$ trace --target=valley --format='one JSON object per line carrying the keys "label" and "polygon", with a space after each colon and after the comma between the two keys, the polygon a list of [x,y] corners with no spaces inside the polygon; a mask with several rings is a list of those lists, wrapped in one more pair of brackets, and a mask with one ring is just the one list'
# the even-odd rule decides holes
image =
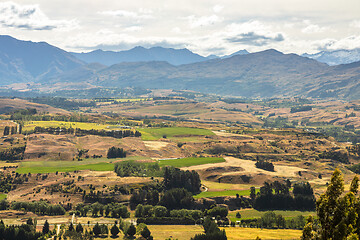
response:
{"label": "valley", "polygon": [[[324,193],[335,169],[340,169],[344,173],[345,191],[349,190],[349,182],[356,173],[350,171],[360,162],[357,150],[360,107],[357,101],[332,101],[291,98],[266,100],[226,98],[192,92],[162,91],[153,91],[148,95],[139,95],[132,98],[82,99],[48,98],[49,105],[32,102],[38,99],[0,99],[7,106],[1,109],[0,132],[0,157],[1,205],[0,218],[7,224],[22,224],[30,218],[37,219],[37,228],[41,230],[46,220],[50,223],[50,229],[64,229],[56,235],[64,234],[70,222],[92,231],[97,222],[111,228],[116,220],[125,231],[133,223],[146,224],[155,239],[188,239],[203,231],[197,223],[201,223],[206,216],[215,216],[221,229],[225,229],[228,239],[253,239],[258,236],[264,239],[299,239],[307,216],[316,216],[314,199]],[[310,184],[313,198],[304,197],[302,205],[281,206],[262,205],[263,192],[269,185],[274,192],[288,191],[295,200],[297,195],[290,193],[304,187],[303,183]],[[195,174],[187,187],[188,200],[175,207],[167,200],[167,195],[180,189],[172,175],[181,173]],[[60,213],[43,213],[36,209],[37,203],[52,209],[59,208]],[[109,156],[111,148],[122,150],[126,155]],[[284,218],[283,223],[271,223],[272,215]],[[139,209],[154,208],[149,215]],[[111,238],[104,232],[96,237]],[[170,230],[177,221],[177,231]],[[201,183],[192,182],[198,177]],[[69,105],[77,110],[67,110]],[[36,205],[26,206],[26,201]],[[183,214],[195,214],[185,218]],[[226,209],[226,215],[220,212]],[[16,204],[24,204],[22,208]]]}

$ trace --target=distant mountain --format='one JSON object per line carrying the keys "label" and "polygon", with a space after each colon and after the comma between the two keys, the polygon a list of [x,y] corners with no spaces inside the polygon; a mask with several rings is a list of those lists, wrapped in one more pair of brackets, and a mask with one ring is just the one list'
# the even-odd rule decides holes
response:
{"label": "distant mountain", "polygon": [[287,97],[296,96],[322,98],[331,97],[353,99],[360,99],[360,62],[345,65],[333,66],[294,54],[284,54],[273,49],[244,55],[236,55],[232,57],[176,66],[163,62],[156,61],[148,62],[120,63],[91,73],[91,75],[68,74],[66,78],[54,78],[53,82],[62,82],[67,81],[71,82],[82,81],[96,86],[111,87],[133,87],[186,90],[191,90],[222,95],[228,95],[248,97]]}
{"label": "distant mountain", "polygon": [[138,46],[129,50],[116,52],[112,51],[95,50],[91,52],[85,53],[71,53],[76,57],[81,60],[88,63],[92,63],[96,62],[105,65],[109,66],[120,63],[127,62],[134,62],[157,61],[165,61],[173,65],[177,65],[186,64],[204,61],[209,59],[194,53],[187,49],[178,49],[158,47],[153,47],[148,49],[143,47]]}
{"label": "distant mountain", "polygon": [[12,37],[4,35],[0,35],[0,85],[21,82],[37,81],[41,79],[47,79],[54,76],[79,67],[84,64],[84,63],[73,56],[69,53],[56,47],[50,45],[44,42],[34,43],[36,42],[18,40]]}
{"label": "distant mountain", "polygon": [[314,59],[320,62],[326,63],[329,65],[334,66],[332,65],[346,64],[354,62],[360,61],[360,48],[357,49],[349,50],[340,49],[342,50],[328,51],[322,51],[318,53],[312,54],[303,54],[302,56]]}
{"label": "distant mountain", "polygon": [[[147,49],[139,47],[127,51],[130,57],[124,62],[109,66],[99,63],[86,64],[69,53],[45,43],[37,43],[20,41],[8,36],[0,36],[0,85],[24,86],[31,82],[29,88],[50,90],[55,89],[81,89],[94,86],[115,88],[136,87],[152,89],[156,88],[161,89],[190,90],[213,94],[252,97],[287,97],[298,96],[303,97],[326,98],[360,99],[360,62],[331,66],[307,57],[303,57],[295,54],[284,54],[273,49],[254,53],[238,52],[232,56],[208,60],[185,49],[179,50],[160,48]],[[178,65],[169,63],[173,59],[180,64],[180,55],[189,60],[186,56],[192,56],[195,63],[191,63]],[[154,52],[166,59],[162,61],[150,61],[151,57],[150,52]],[[141,62],[130,62],[136,60],[134,52],[138,52],[139,56],[149,56]],[[96,51],[100,53],[113,54],[117,57],[119,53]],[[146,51],[149,55],[142,55]]]}
{"label": "distant mountain", "polygon": [[244,49],[245,50],[240,50],[229,55],[226,55],[220,58],[227,58],[232,57],[236,55],[245,55],[250,53],[248,51]]}

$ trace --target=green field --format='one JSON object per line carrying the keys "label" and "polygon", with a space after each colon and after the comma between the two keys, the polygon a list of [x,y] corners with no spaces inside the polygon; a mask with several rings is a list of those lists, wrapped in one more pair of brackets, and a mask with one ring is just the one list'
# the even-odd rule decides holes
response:
{"label": "green field", "polygon": [[170,127],[166,128],[145,128],[139,129],[142,135],[141,137],[143,141],[158,140],[164,136],[166,136],[166,138],[173,138],[173,139],[192,136],[200,136],[215,135],[211,130],[205,129],[196,128],[176,127]]}
{"label": "green field", "polygon": [[[237,221],[242,219],[246,219],[259,218],[267,212],[268,211],[260,211],[253,209],[241,209],[241,210],[229,212],[229,215],[228,215],[231,221]],[[300,215],[302,215],[305,217],[310,215],[312,216],[316,216],[316,212],[310,211],[288,211],[276,210],[272,212],[275,212],[276,214],[280,214],[286,219],[290,219]],[[236,218],[236,214],[238,211],[241,215],[241,219]]]}
{"label": "green field", "polygon": [[[236,194],[239,194],[241,196],[249,196],[250,194],[250,189],[246,189],[248,190],[233,190],[217,191],[213,191],[201,192],[201,193],[194,196],[195,199],[212,197],[216,197],[231,196],[236,196]],[[259,192],[259,189],[256,189],[256,192]]]}
{"label": "green field", "polygon": [[159,165],[160,167],[167,166],[171,166],[179,168],[183,167],[187,167],[191,166],[207,164],[212,163],[216,163],[225,162],[225,160],[224,158],[214,157],[202,157],[198,158],[191,157],[187,158],[174,159],[166,160],[161,160],[159,161]]}
{"label": "green field", "polygon": [[115,159],[100,158],[96,159],[87,159],[83,161],[47,161],[25,162],[21,163],[16,171],[17,172],[22,174],[27,173],[52,173],[57,171],[60,172],[71,172],[77,170],[82,170],[105,171],[114,171],[114,162],[120,160],[139,160],[145,158],[139,157],[127,157],[129,158]]}
{"label": "green field", "polygon": [[107,125],[95,123],[79,122],[75,122],[55,121],[28,121],[30,122],[26,122],[23,128],[23,131],[33,131],[36,126],[46,128],[52,127],[54,128],[58,127],[63,128],[77,128],[85,130],[92,130],[90,129],[99,130],[108,130],[117,128],[117,125]]}
{"label": "green field", "polygon": [[0,194],[0,200],[6,199],[7,195],[5,194]]}

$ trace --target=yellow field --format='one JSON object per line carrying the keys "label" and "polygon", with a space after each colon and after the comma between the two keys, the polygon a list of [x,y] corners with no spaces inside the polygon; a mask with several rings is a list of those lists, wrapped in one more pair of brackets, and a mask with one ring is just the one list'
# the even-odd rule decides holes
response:
{"label": "yellow field", "polygon": [[35,126],[46,128],[52,127],[57,128],[55,127],[66,128],[79,128],[85,130],[92,130],[90,129],[99,130],[112,130],[116,128],[118,126],[114,125],[107,125],[95,123],[81,122],[74,122],[54,121],[28,121],[30,122],[26,122],[23,128],[23,131],[29,131],[34,130]]}
{"label": "yellow field", "polygon": [[203,233],[203,227],[201,226],[187,225],[148,225],[148,227],[155,240],[162,240],[170,238],[172,239],[185,240],[190,240],[193,236],[194,238],[195,234]]}
{"label": "yellow field", "polygon": [[270,229],[250,228],[233,227],[229,228],[225,228],[226,234],[228,240],[241,240],[256,239],[257,236],[261,238],[262,240],[267,239],[281,239],[285,240],[300,239],[302,232],[301,230],[279,229]]}

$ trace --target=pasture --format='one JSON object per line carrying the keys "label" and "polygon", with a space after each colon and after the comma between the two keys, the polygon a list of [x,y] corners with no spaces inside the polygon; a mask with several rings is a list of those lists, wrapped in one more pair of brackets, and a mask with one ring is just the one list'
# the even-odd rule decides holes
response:
{"label": "pasture", "polygon": [[6,199],[7,195],[2,193],[0,195],[0,200]]}
{"label": "pasture", "polygon": [[183,167],[187,167],[197,165],[225,162],[225,159],[220,157],[201,157],[197,158],[193,157],[191,157],[187,158],[172,159],[166,160],[159,160],[159,165],[160,167],[167,166],[171,166],[179,168]]}
{"label": "pasture", "polygon": [[185,137],[196,136],[206,136],[215,135],[211,130],[198,128],[176,127],[169,127],[165,128],[143,128],[139,129],[142,135],[141,137],[143,141],[158,140],[164,137],[176,140],[176,139],[180,139]]}
{"label": "pasture", "polygon": [[129,157],[127,158],[116,159],[98,158],[94,159],[92,158],[86,159],[83,161],[37,161],[21,162],[16,172],[23,174],[26,173],[52,173],[57,171],[60,172],[72,172],[78,170],[106,171],[114,171],[114,162],[121,160],[139,160],[144,158],[138,157]]}
{"label": "pasture", "polygon": [[[220,197],[231,196],[235,197],[237,193],[238,194],[241,196],[249,196],[250,194],[250,189],[246,189],[248,190],[231,190],[217,191],[213,191],[201,192],[201,193],[194,196],[195,199],[203,198],[216,197]],[[259,192],[259,189],[256,189],[256,192]]]}
{"label": "pasture", "polygon": [[[242,219],[246,219],[261,218],[267,211],[260,211],[253,209],[240,209],[242,210],[233,211],[229,212],[229,217],[231,221],[237,221]],[[277,214],[281,214],[285,219],[290,219],[300,215],[303,215],[304,217],[311,216],[316,216],[316,212],[310,211],[289,211],[277,210],[272,211]],[[236,218],[236,214],[238,211],[241,215],[241,219]]]}

